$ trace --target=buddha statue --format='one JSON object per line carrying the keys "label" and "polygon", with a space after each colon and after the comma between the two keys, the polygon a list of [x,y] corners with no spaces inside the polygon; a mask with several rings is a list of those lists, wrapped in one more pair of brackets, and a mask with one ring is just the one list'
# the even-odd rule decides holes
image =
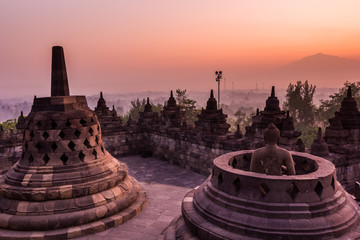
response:
{"label": "buddha statue", "polygon": [[273,123],[270,123],[264,132],[265,147],[258,149],[253,152],[251,160],[250,171],[259,173],[263,173],[269,175],[282,175],[283,172],[289,175],[295,175],[294,160],[293,162],[292,156],[289,151],[286,150],[277,146],[277,143],[280,137],[280,132]]}

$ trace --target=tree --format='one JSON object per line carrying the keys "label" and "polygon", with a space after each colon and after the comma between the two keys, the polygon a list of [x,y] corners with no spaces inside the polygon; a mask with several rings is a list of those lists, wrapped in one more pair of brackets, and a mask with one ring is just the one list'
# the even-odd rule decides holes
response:
{"label": "tree", "polygon": [[295,126],[296,130],[301,132],[301,136],[300,137],[302,140],[306,148],[311,148],[311,145],[316,137],[317,137],[318,130],[318,126],[313,125],[309,125],[302,123],[296,123]]}
{"label": "tree", "polygon": [[15,119],[8,119],[10,120],[6,120],[5,122],[0,123],[2,126],[4,131],[8,133],[9,133],[11,129],[14,130],[15,133],[17,129],[16,130],[16,126],[17,120]]}
{"label": "tree", "polygon": [[[245,132],[245,127],[251,125],[252,120],[252,116],[256,114],[253,112],[253,108],[249,108],[241,107],[234,113],[234,115],[236,118],[234,125],[236,130],[238,124],[239,126],[241,131],[244,132]],[[251,112],[247,111],[247,109],[251,109]]]}
{"label": "tree", "polygon": [[[130,115],[131,117],[131,119],[135,121],[138,121],[139,117],[139,113],[144,111],[144,110],[146,103],[146,99],[144,98],[141,100],[140,101],[138,97],[137,100],[131,101],[131,107],[129,111],[124,117],[124,121],[126,122],[129,118]],[[150,103],[152,107],[153,112],[159,112],[163,110],[163,105],[159,104],[156,105],[152,103]]]}
{"label": "tree", "polygon": [[288,110],[294,118],[294,120],[302,123],[309,124],[314,124],[314,116],[315,106],[313,103],[313,97],[315,92],[316,86],[314,85],[309,85],[307,79],[303,84],[300,80],[295,84],[290,83],[287,89],[286,100],[283,105],[284,108]]}
{"label": "tree", "polygon": [[184,90],[176,89],[176,97],[175,97],[180,108],[184,110],[185,112],[184,114],[187,124],[194,125],[196,120],[197,120],[197,115],[200,114],[200,110],[198,109],[196,109],[196,101],[188,98],[186,94],[186,89]]}
{"label": "tree", "polygon": [[320,123],[324,126],[328,125],[328,120],[333,117],[335,112],[340,110],[341,104],[347,93],[347,90],[349,86],[351,87],[352,95],[355,99],[356,100],[358,105],[360,104],[360,81],[356,82],[350,82],[346,81],[343,86],[338,92],[333,94],[334,95],[330,95],[328,100],[320,100],[320,105],[316,112],[317,118]]}

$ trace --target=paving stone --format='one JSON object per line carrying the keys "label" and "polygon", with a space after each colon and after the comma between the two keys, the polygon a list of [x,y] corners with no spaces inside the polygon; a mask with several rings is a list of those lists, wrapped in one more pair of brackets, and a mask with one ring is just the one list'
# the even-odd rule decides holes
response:
{"label": "paving stone", "polygon": [[[142,240],[147,240],[158,239],[159,235],[168,224],[177,216],[181,213],[181,203],[183,198],[188,191],[204,182],[206,177],[200,174],[185,170],[179,167],[154,158],[142,158],[138,156],[127,157],[119,158],[120,161],[126,163],[129,168],[129,174],[139,181],[144,188],[146,192],[148,199],[147,205],[144,211],[134,218],[114,228],[109,229],[105,231],[91,235],[78,238],[80,240],[96,240],[100,239],[121,240],[125,239]],[[143,176],[148,176],[147,178]]]}

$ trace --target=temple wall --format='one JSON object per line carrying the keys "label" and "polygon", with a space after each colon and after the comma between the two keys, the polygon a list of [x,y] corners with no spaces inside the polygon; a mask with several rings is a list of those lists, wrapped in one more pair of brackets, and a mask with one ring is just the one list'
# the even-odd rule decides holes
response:
{"label": "temple wall", "polygon": [[[167,132],[165,128],[149,130],[144,130],[135,126],[126,130],[116,131],[107,131],[102,136],[106,148],[113,156],[124,156],[140,154],[145,157],[151,155],[155,157],[198,173],[209,175],[209,171],[212,167],[212,160],[218,156],[228,152],[245,149],[252,149],[261,147],[261,143],[255,144],[256,142],[248,138],[238,139],[228,139],[223,135],[210,139],[210,137],[205,137],[200,133],[190,136],[181,131],[181,129],[177,129],[176,134]],[[354,191],[354,185],[355,181],[359,181],[360,175],[360,155],[359,151],[348,152],[345,148],[337,147],[338,152],[325,157],[335,165],[337,170],[337,179],[343,185],[345,189],[351,193]],[[0,141],[0,173],[8,170],[21,156],[21,139],[13,138]],[[334,146],[329,145],[331,152],[335,152]]]}
{"label": "temple wall", "polygon": [[220,155],[232,151],[230,150],[225,150],[218,147],[211,147],[207,146],[202,142],[196,143],[186,140],[177,139],[167,136],[152,133],[150,135],[149,142],[151,143],[153,155],[157,158],[164,160],[172,164],[180,166],[189,170],[203,174],[207,176],[211,173],[211,171],[213,164],[213,159]]}
{"label": "temple wall", "polygon": [[[232,141],[205,142],[202,138],[192,137],[189,138],[182,135],[175,135],[163,133],[155,131],[149,132],[138,132],[133,131],[129,132],[124,132],[117,135],[109,136],[103,136],[106,148],[114,155],[121,156],[137,154],[142,154],[145,150],[149,154],[155,157],[166,161],[172,164],[180,166],[186,169],[206,175],[208,176],[213,165],[212,161],[216,157],[225,153],[242,149],[253,149],[261,146],[254,147],[250,143],[249,139],[244,138],[240,145],[232,145],[228,143]],[[354,191],[354,185],[355,181],[359,181],[360,175],[360,155],[356,154],[336,154],[332,153],[324,158],[329,160],[336,166],[337,172],[337,179],[350,194]]]}
{"label": "temple wall", "polygon": [[331,154],[327,157],[323,158],[327,159],[335,165],[336,169],[337,176],[337,180],[341,183],[345,190],[353,194],[354,192],[355,185],[355,181],[360,181],[360,155],[356,156],[349,157],[349,156],[338,154]]}
{"label": "temple wall", "polygon": [[3,141],[1,142],[0,143],[0,160],[1,158],[0,165],[0,173],[3,173],[10,169],[11,166],[16,163],[16,162],[21,156],[22,151],[21,142],[15,142],[15,143],[8,141]]}
{"label": "temple wall", "polygon": [[110,134],[102,135],[102,138],[105,145],[105,147],[112,155],[117,156],[125,156],[132,155],[141,154],[141,150],[144,148],[146,140],[146,136],[147,135],[142,132],[130,131],[122,131],[114,133],[114,132]]}

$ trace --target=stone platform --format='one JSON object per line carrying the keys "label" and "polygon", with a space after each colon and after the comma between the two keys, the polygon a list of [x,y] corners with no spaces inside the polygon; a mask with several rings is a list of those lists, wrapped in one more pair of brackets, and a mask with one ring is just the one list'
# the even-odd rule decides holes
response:
{"label": "stone platform", "polygon": [[78,238],[76,240],[101,240],[105,239],[110,240],[156,240],[165,227],[177,216],[181,214],[181,203],[186,193],[192,189],[205,181],[206,177],[200,174],[195,173],[154,158],[142,158],[138,156],[127,157],[119,158],[120,161],[126,164],[129,168],[129,174],[135,178],[145,190],[147,194],[147,207],[135,218],[131,219],[125,223],[116,227],[94,234]]}

